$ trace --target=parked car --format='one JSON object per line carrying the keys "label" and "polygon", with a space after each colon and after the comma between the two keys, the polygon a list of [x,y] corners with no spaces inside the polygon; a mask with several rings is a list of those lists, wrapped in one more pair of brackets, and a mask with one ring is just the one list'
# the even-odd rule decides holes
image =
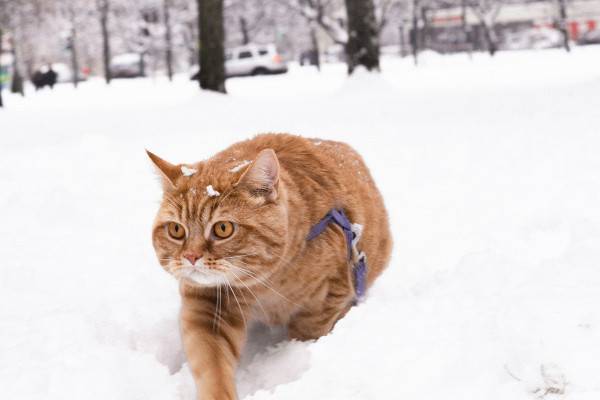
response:
{"label": "parked car", "polygon": [[580,37],[580,38],[577,43],[580,45],[585,45],[600,44],[600,29],[595,29],[597,30],[592,30],[588,31]]}
{"label": "parked car", "polygon": [[110,65],[111,77],[114,78],[136,78],[145,76],[144,65],[144,60],[142,55],[137,53],[125,53],[112,58]]}
{"label": "parked car", "polygon": [[531,31],[530,35],[532,44],[532,48],[537,49],[558,48],[564,46],[564,41],[563,34],[559,30],[551,28],[538,28]]}
{"label": "parked car", "polygon": [[[252,44],[225,50],[225,72],[227,77],[244,76],[272,74],[286,73],[288,70],[287,64],[282,58],[277,51],[275,45],[254,45]],[[199,80],[199,70],[190,78],[194,80]]]}
{"label": "parked car", "polygon": [[562,33],[556,29],[548,28],[529,28],[507,34],[500,48],[507,50],[543,49],[552,48],[557,48],[563,46],[563,40]]}

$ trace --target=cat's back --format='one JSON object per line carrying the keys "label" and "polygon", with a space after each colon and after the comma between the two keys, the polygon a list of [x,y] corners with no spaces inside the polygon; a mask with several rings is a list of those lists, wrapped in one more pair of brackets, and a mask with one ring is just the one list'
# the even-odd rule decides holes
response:
{"label": "cat's back", "polygon": [[364,207],[368,208],[374,205],[368,202],[376,202],[380,209],[383,209],[383,201],[367,167],[362,158],[353,148],[346,143],[328,140],[311,139],[289,134],[262,134],[250,139],[233,145],[226,153],[237,155],[239,159],[244,158],[251,160],[261,151],[269,148],[274,150],[282,167],[291,177],[295,186],[299,187],[308,196],[316,196],[323,197],[334,202],[331,206],[341,207],[346,206],[353,209],[348,211],[355,212]]}
{"label": "cat's back", "polygon": [[[353,148],[346,143],[328,140],[306,138],[289,134],[261,134],[251,139],[235,144],[228,152],[243,154],[247,158],[252,159],[262,150],[270,148],[276,152],[279,162],[287,172],[295,176],[302,176],[306,179],[315,180],[319,183],[332,188],[343,186],[362,186],[366,184],[373,184],[369,171],[361,157]],[[325,177],[324,181],[318,177]]]}
{"label": "cat's back", "polygon": [[363,225],[363,234],[361,240],[361,248],[368,254],[370,267],[369,278],[370,283],[387,264],[391,252],[392,242],[387,213],[382,196],[361,156],[350,145],[340,142],[317,139],[310,139],[288,134],[264,134],[238,144],[241,151],[250,159],[264,149],[270,148],[275,151],[283,170],[287,173],[292,185],[293,197],[309,205],[306,209],[306,219],[315,223],[332,208],[343,208],[353,223]]}

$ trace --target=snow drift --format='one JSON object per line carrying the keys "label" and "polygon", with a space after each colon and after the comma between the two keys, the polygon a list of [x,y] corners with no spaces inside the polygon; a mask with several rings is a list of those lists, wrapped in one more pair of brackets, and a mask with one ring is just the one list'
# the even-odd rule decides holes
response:
{"label": "snow drift", "polygon": [[492,60],[477,54],[471,63],[466,56],[430,57],[416,70],[409,60],[385,60],[381,76],[359,76],[346,81],[342,65],[327,65],[321,75],[310,69],[293,68],[289,75],[229,80],[229,97],[202,93],[183,78],[172,85],[162,81],[140,80],[115,83],[110,89],[92,80],[76,91],[66,86],[23,99],[8,96],[9,109],[0,113],[0,217],[0,394],[6,399],[191,399],[194,389],[181,348],[177,325],[178,299],[175,282],[158,267],[150,242],[150,229],[161,191],[144,153],[144,146],[175,162],[193,162],[251,134],[263,131],[287,131],[309,136],[348,141],[363,154],[386,199],[395,237],[395,251],[390,267],[360,306],[354,308],[327,337],[311,343],[287,342],[282,330],[254,326],[238,375],[239,394],[246,399],[525,399],[548,398],[597,399],[600,395],[600,308],[600,166],[598,49],[590,46],[567,55],[558,51],[502,53]]}

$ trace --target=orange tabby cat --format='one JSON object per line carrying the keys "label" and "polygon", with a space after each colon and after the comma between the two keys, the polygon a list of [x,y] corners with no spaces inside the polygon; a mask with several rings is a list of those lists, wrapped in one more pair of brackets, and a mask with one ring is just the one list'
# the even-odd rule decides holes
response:
{"label": "orange tabby cat", "polygon": [[360,156],[346,144],[330,141],[311,140],[286,134],[265,134],[234,145],[205,161],[186,165],[173,165],[152,154],[148,154],[163,176],[164,197],[154,224],[153,242],[160,264],[179,281],[182,299],[181,320],[182,337],[189,365],[197,387],[198,399],[209,400],[236,399],[235,370],[245,339],[248,323],[253,320],[287,326],[290,338],[305,340],[318,338],[328,333],[355,301],[354,263],[348,260],[347,243],[341,228],[332,224],[313,240],[307,240],[308,231],[332,209],[343,209],[350,221],[363,226],[357,248],[368,256],[367,288],[388,264],[392,243],[386,211],[381,196]]}

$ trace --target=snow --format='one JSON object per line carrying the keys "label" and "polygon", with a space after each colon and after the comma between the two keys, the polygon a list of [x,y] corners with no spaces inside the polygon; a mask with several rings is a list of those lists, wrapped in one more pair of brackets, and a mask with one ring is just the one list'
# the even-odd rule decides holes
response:
{"label": "snow", "polygon": [[230,172],[235,173],[239,171],[251,163],[251,161],[247,160],[245,160],[243,161],[229,170]]}
{"label": "snow", "polygon": [[0,111],[0,218],[0,389],[6,399],[192,399],[194,388],[182,350],[177,321],[179,302],[176,282],[158,266],[149,237],[161,190],[143,148],[149,148],[173,163],[195,162],[255,133],[289,131],[310,137],[343,140],[360,150],[385,198],[396,243],[391,265],[360,305],[352,309],[331,334],[311,343],[287,342],[281,329],[256,326],[252,330],[237,376],[240,397],[247,400],[294,399],[597,399],[600,395],[600,268],[600,137],[597,132],[600,121],[600,48],[591,45],[568,54],[558,50],[499,53],[493,60],[484,54],[447,56],[425,54],[416,69],[410,59],[383,59],[381,75],[362,75],[346,80],[344,64],[323,65],[323,71],[293,67],[288,75],[232,79],[227,84],[228,96],[201,92],[183,76],[171,84],[161,79],[115,80],[109,89],[96,79],[82,84],[76,91],[66,84],[22,98],[5,93],[8,109]]}
{"label": "snow", "polygon": [[220,196],[220,193],[214,189],[212,185],[208,185],[206,188],[206,192],[209,197],[216,197]]}
{"label": "snow", "polygon": [[194,175],[197,171],[196,169],[185,166],[181,166],[181,171],[184,176],[189,177]]}
{"label": "snow", "polygon": [[363,225],[357,223],[353,223],[351,226],[351,230],[354,234],[354,238],[352,241],[352,245],[355,249],[358,242],[359,242],[362,235],[363,229]]}

